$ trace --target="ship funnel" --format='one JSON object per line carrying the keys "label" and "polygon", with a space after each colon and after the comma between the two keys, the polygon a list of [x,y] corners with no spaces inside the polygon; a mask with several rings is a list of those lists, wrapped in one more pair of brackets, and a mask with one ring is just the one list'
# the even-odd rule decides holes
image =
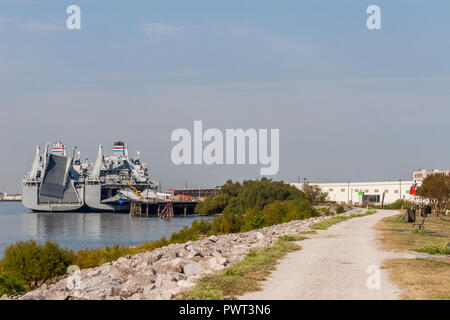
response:
{"label": "ship funnel", "polygon": [[56,155],[65,156],[66,156],[66,150],[64,144],[61,142],[59,141],[53,144],[52,153]]}
{"label": "ship funnel", "polygon": [[125,146],[123,142],[121,141],[119,141],[114,143],[113,152],[114,150],[114,155],[124,155],[125,151]]}

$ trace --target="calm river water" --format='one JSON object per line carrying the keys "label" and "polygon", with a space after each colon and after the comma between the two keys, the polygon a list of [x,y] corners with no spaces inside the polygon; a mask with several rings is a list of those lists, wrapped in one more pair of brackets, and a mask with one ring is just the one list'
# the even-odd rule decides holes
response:
{"label": "calm river water", "polygon": [[0,203],[0,257],[2,257],[5,248],[16,241],[34,239],[41,242],[48,240],[57,241],[61,247],[66,247],[75,251],[86,248],[95,248],[118,244],[126,246],[136,245],[146,241],[158,240],[163,236],[169,237],[174,232],[178,231],[185,226],[189,226],[194,220],[204,219],[209,221],[213,217],[199,217],[195,216],[175,217],[170,220],[163,220],[157,217],[131,217],[127,214],[101,213],[31,213],[19,203]]}

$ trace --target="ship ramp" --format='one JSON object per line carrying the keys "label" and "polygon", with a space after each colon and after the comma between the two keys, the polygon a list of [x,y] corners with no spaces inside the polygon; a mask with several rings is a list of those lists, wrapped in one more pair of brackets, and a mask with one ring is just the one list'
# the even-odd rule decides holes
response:
{"label": "ship ramp", "polygon": [[80,200],[75,189],[71,183],[67,176],[68,162],[70,159],[64,156],[60,156],[51,154],[50,153],[48,163],[40,190],[39,198],[39,202],[48,203],[52,203],[56,202],[61,203],[75,203],[80,202]]}

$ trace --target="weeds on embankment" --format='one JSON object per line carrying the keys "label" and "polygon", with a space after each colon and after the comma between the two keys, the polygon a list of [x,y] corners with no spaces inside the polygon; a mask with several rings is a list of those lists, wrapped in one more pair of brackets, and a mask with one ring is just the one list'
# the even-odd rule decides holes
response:
{"label": "weeds on embankment", "polygon": [[353,214],[346,216],[337,216],[327,219],[321,221],[312,225],[311,228],[314,229],[318,229],[323,230],[335,224],[354,218],[361,217],[374,214],[377,211],[374,209],[368,209],[365,213],[361,214]]}
{"label": "weeds on embankment", "polygon": [[302,249],[301,247],[291,242],[307,239],[305,237],[297,235],[286,235],[279,238],[274,245],[257,249],[250,252],[242,261],[223,271],[208,275],[203,276],[197,283],[195,288],[178,296],[177,299],[196,300],[218,300],[233,299],[237,296],[245,293],[259,290],[259,281],[263,280],[274,270],[278,260],[284,256],[289,252]]}

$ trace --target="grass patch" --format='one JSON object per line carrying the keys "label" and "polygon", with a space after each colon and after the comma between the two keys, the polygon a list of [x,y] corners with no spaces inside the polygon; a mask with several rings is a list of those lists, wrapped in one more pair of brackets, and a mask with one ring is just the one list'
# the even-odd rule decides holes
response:
{"label": "grass patch", "polygon": [[[450,258],[432,258],[422,259],[398,259],[388,260],[385,264],[390,272],[390,280],[405,290],[402,299],[412,299],[416,300],[429,299],[438,300],[442,299],[446,300],[450,299]],[[425,228],[421,230],[412,227],[411,223],[403,222],[400,215],[389,217],[383,219],[377,224],[376,229],[382,231],[381,235],[379,239],[385,249],[396,250],[409,250],[423,252],[431,254],[442,254],[446,255],[450,254],[450,248],[446,247],[450,240],[450,222],[432,217],[428,217],[425,223]]]}
{"label": "grass patch", "polygon": [[[423,252],[429,248],[436,246],[441,247],[447,246],[450,241],[450,237],[447,230],[450,230],[450,223],[442,220],[436,220],[432,217],[428,217],[425,223],[425,228],[421,230],[417,228],[413,228],[411,223],[403,222],[400,215],[395,216],[387,217],[383,219],[376,225],[375,229],[382,231],[382,233],[379,239],[382,243],[384,248],[390,250],[407,250]],[[433,252],[431,249],[429,253]]]}
{"label": "grass patch", "polygon": [[449,247],[445,245],[438,246],[440,245],[431,245],[427,246],[423,247],[425,248],[419,249],[417,251],[426,253],[434,255],[450,255],[450,247]]}
{"label": "grass patch", "polygon": [[308,231],[303,231],[299,233],[301,234],[317,234],[317,231],[315,230],[310,230]]}
{"label": "grass patch", "polygon": [[312,225],[311,228],[314,229],[319,229],[323,230],[335,224],[339,223],[343,221],[349,220],[351,218],[348,216],[337,216],[327,219],[326,219]]}
{"label": "grass patch", "polygon": [[279,236],[279,240],[284,241],[301,241],[309,238],[295,234],[287,234],[289,235],[284,235],[280,237]]}
{"label": "grass patch", "polygon": [[375,209],[371,208],[369,209],[364,213],[360,214],[358,213],[354,213],[349,216],[352,218],[362,217],[375,214],[378,211]]}
{"label": "grass patch", "polygon": [[178,296],[177,299],[192,300],[216,300],[235,299],[235,296],[254,291],[260,290],[259,281],[263,280],[274,270],[278,260],[289,252],[302,249],[301,247],[290,242],[301,240],[305,237],[295,235],[288,235],[280,237],[274,245],[262,248],[252,251],[240,262],[224,271],[204,276],[198,282],[195,288]]}
{"label": "grass patch", "polygon": [[450,263],[426,259],[395,259],[387,261],[385,265],[390,270],[390,280],[404,289],[403,299],[412,300],[446,300],[450,299],[450,287],[449,283],[450,275]]}
{"label": "grass patch", "polygon": [[376,209],[368,209],[365,213],[361,214],[357,214],[355,213],[348,216],[337,216],[327,219],[321,221],[312,225],[311,228],[314,229],[318,229],[323,230],[333,225],[353,218],[362,217],[376,213]]}

